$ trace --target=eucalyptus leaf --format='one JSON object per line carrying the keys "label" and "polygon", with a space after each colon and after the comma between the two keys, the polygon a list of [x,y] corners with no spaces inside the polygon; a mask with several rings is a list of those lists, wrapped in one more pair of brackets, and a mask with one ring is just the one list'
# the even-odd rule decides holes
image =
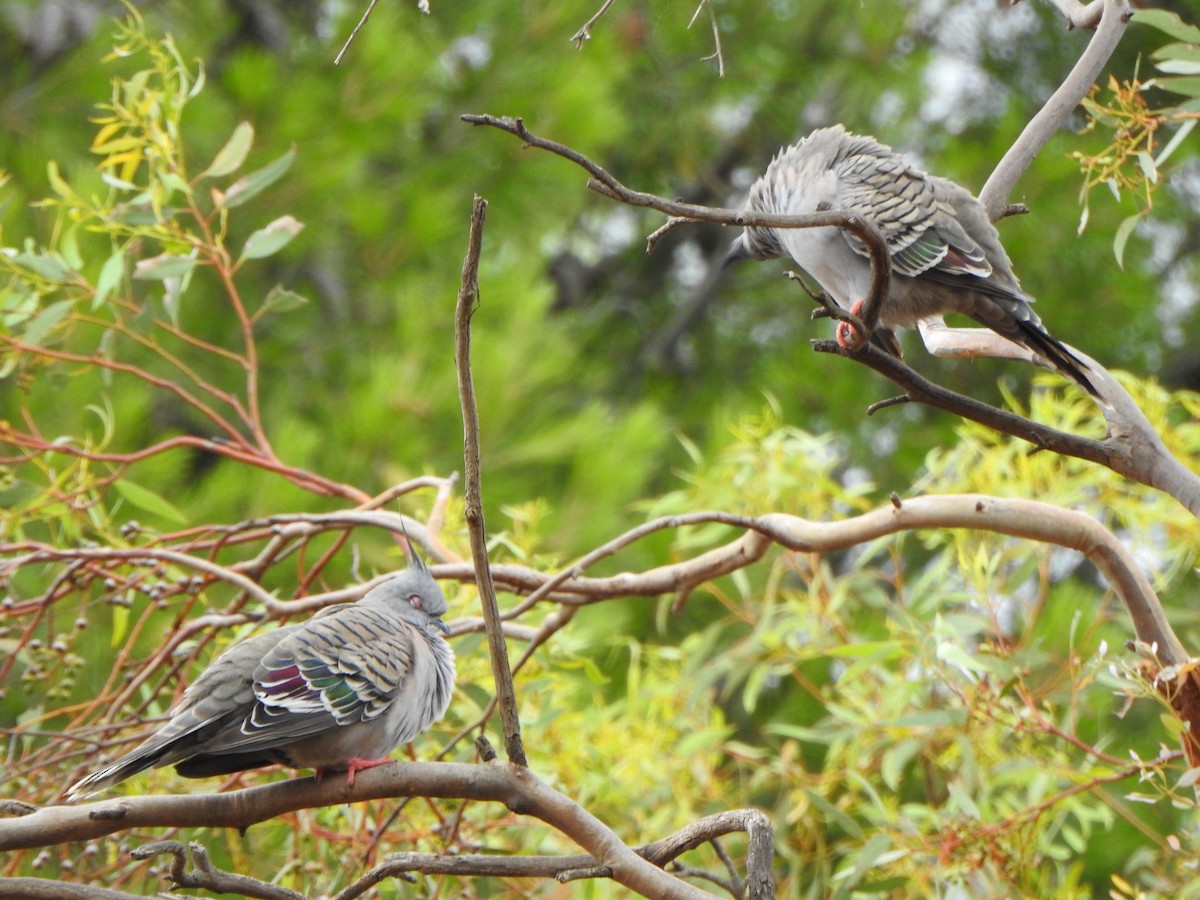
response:
{"label": "eucalyptus leaf", "polygon": [[271,256],[289,243],[305,226],[290,215],[283,215],[262,228],[253,232],[246,241],[242,253],[242,259],[256,259]]}
{"label": "eucalyptus leaf", "polygon": [[231,136],[214,158],[211,164],[201,173],[199,177],[215,178],[230,174],[242,166],[253,144],[254,134],[253,126],[248,122],[243,121],[236,126]]}
{"label": "eucalyptus leaf", "polygon": [[179,509],[158,494],[138,484],[127,479],[121,479],[112,483],[117,492],[126,502],[144,512],[156,515],[180,525],[187,525],[187,519]]}
{"label": "eucalyptus leaf", "polygon": [[238,180],[220,197],[220,204],[226,208],[231,208],[242,205],[268,187],[284,175],[293,163],[296,155],[296,148],[294,144],[287,152],[266,166]]}
{"label": "eucalyptus leaf", "polygon": [[73,301],[63,300],[48,305],[29,321],[22,336],[25,343],[36,346],[40,346],[53,328],[67,316],[73,307]]}
{"label": "eucalyptus leaf", "polygon": [[169,254],[165,254],[139,261],[135,264],[133,278],[143,280],[164,280],[168,278],[178,278],[190,273],[195,265],[195,259],[190,256],[184,256]]}

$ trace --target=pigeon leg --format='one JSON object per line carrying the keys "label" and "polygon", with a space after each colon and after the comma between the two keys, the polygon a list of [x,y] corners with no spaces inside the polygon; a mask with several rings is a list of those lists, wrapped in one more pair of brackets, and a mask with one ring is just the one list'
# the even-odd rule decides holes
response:
{"label": "pigeon leg", "polygon": [[353,787],[355,780],[356,774],[360,771],[372,768],[392,762],[392,759],[386,757],[374,759],[353,758],[348,761],[347,766],[347,782],[348,786]]}
{"label": "pigeon leg", "polygon": [[[852,334],[858,334],[857,328],[848,322],[840,321],[837,325],[835,331],[835,336],[839,345],[844,348],[849,348]],[[858,316],[862,310],[863,304],[863,300],[859,299],[854,302],[850,309],[851,314]]]}

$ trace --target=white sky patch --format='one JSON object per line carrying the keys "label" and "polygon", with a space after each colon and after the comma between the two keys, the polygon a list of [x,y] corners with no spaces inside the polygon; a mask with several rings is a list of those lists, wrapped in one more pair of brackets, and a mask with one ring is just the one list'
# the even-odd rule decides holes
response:
{"label": "white sky patch", "polygon": [[953,133],[959,133],[973,122],[990,120],[1003,113],[1005,87],[994,80],[974,62],[953,55],[938,55],[932,59],[923,74],[926,96],[919,113],[920,119],[927,124],[935,124]]}

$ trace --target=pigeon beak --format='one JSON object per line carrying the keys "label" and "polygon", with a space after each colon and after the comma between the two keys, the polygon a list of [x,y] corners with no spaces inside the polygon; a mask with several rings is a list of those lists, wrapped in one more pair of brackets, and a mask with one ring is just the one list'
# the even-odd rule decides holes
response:
{"label": "pigeon beak", "polygon": [[736,238],[723,258],[721,265],[722,270],[728,269],[733,264],[741,261],[754,258],[744,232]]}
{"label": "pigeon beak", "polygon": [[432,617],[433,624],[443,632],[448,635],[451,631],[450,626],[439,616]]}

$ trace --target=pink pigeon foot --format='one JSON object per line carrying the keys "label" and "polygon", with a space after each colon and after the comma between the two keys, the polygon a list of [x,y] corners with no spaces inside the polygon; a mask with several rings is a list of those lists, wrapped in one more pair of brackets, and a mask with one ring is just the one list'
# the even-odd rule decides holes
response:
{"label": "pink pigeon foot", "polygon": [[356,774],[360,771],[372,768],[392,762],[394,760],[386,758],[369,759],[353,758],[348,761],[347,768],[347,782],[348,786],[353,787],[355,780]]}
{"label": "pink pigeon foot", "polygon": [[[835,331],[835,336],[838,344],[844,348],[849,348],[849,344],[852,335],[858,335],[858,329],[849,322],[841,321],[837,325]],[[855,300],[849,311],[854,315],[859,315],[863,306],[863,300]]]}

